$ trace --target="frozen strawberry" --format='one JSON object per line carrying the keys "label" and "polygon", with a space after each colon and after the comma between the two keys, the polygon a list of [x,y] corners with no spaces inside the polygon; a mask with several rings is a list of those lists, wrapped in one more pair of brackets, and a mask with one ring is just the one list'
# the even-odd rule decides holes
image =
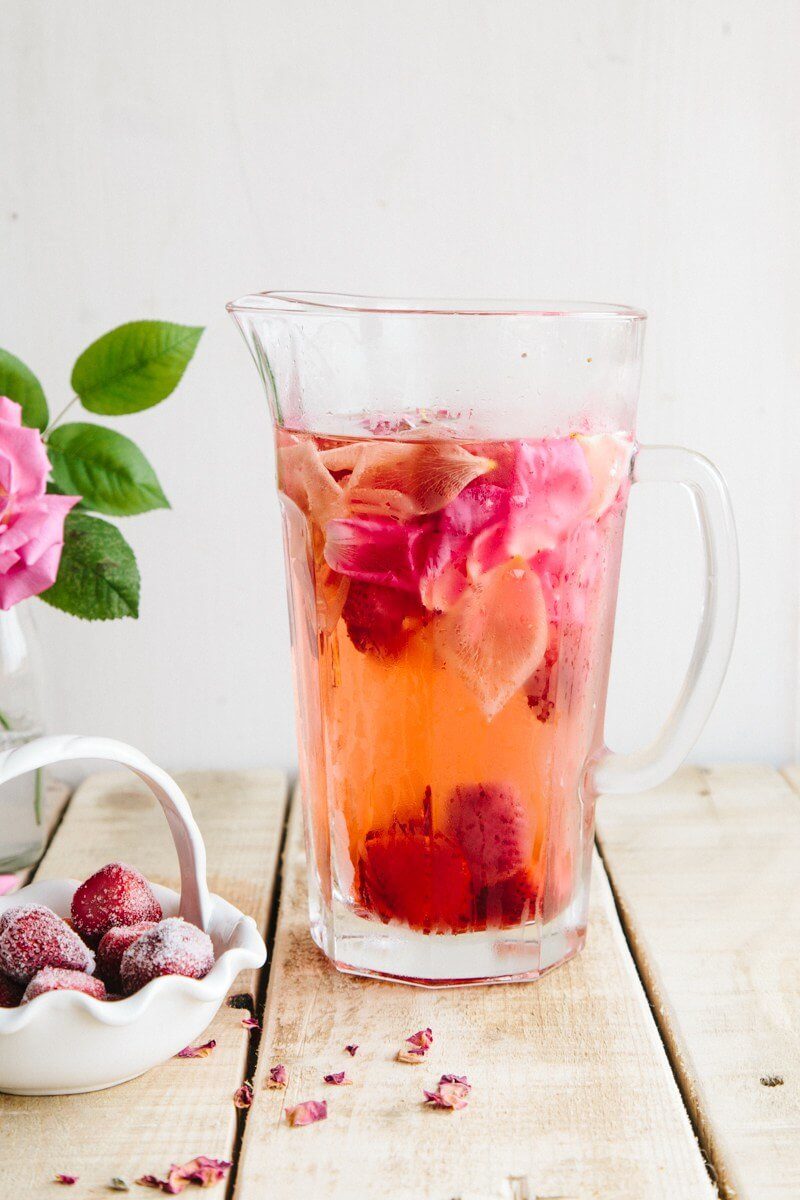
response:
{"label": "frozen strawberry", "polygon": [[62,990],[80,991],[102,1001],[106,998],[105,988],[101,980],[79,971],[52,967],[44,967],[29,982],[22,998],[22,1004],[26,1003],[47,992]]}
{"label": "frozen strawberry", "polygon": [[134,925],[113,927],[104,934],[97,949],[97,972],[109,987],[118,990],[122,989],[119,973],[122,956],[129,946],[146,931],[155,927],[155,921],[144,921]]}
{"label": "frozen strawberry", "polygon": [[478,907],[485,912],[485,918],[488,925],[513,926],[535,919],[539,889],[536,875],[526,866],[510,877],[484,889],[478,899]]}
{"label": "frozen strawberry", "polygon": [[56,967],[91,973],[94,968],[94,955],[69,925],[50,909],[43,905],[27,904],[6,910],[0,935],[0,970],[17,982],[26,983],[43,967]]}
{"label": "frozen strawberry", "polygon": [[384,921],[395,919],[421,930],[438,929],[451,931],[467,927],[472,911],[472,890],[469,868],[458,846],[441,833],[430,834],[421,830],[397,824],[388,830],[373,832],[367,836],[361,874],[364,893],[364,903]]}
{"label": "frozen strawberry", "polygon": [[97,945],[109,928],[117,926],[128,926],[145,921],[159,921],[164,914],[146,878],[135,868],[119,862],[112,862],[94,873],[76,891],[72,899],[71,915],[74,928],[90,945]]}
{"label": "frozen strawberry", "polygon": [[7,1008],[16,1007],[20,1002],[22,996],[23,990],[21,985],[5,975],[0,974],[0,1008]]}
{"label": "frozen strawberry", "polygon": [[126,994],[135,991],[159,976],[178,975],[199,979],[204,977],[214,965],[214,952],[211,940],[201,929],[177,916],[163,920],[134,940],[123,953],[120,966],[120,976]]}
{"label": "frozen strawberry", "polygon": [[510,784],[485,784],[460,785],[455,789],[448,809],[446,831],[460,847],[468,861],[476,889],[493,885],[515,874],[532,857],[533,841],[528,813],[515,787]]}
{"label": "frozen strawberry", "polygon": [[352,580],[342,614],[352,643],[361,653],[370,653],[384,657],[393,657],[400,653],[409,637],[426,619],[426,612],[417,598],[410,593],[398,589]]}

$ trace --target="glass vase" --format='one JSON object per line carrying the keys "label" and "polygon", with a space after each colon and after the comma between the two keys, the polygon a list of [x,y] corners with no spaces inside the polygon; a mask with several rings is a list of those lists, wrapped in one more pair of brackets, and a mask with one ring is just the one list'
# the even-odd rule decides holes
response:
{"label": "glass vase", "polygon": [[[0,752],[13,749],[43,734],[43,717],[41,659],[36,629],[28,603],[23,603],[6,611],[0,611]],[[35,771],[11,782],[0,789],[0,874],[22,870],[38,861],[44,849],[44,771]]]}

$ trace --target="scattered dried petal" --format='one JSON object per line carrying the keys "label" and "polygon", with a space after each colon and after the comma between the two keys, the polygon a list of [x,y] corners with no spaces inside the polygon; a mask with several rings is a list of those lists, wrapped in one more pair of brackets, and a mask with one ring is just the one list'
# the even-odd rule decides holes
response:
{"label": "scattered dried petal", "polygon": [[422,1062],[427,1054],[426,1048],[410,1046],[406,1043],[397,1054],[397,1061],[414,1065]]}
{"label": "scattered dried petal", "polygon": [[270,1068],[265,1086],[270,1089],[281,1089],[286,1087],[288,1075],[286,1068],[283,1064],[279,1064]]}
{"label": "scattered dried petal", "polygon": [[397,1060],[404,1063],[417,1064],[423,1061],[433,1041],[433,1035],[430,1027],[418,1031],[407,1038],[397,1055]]}
{"label": "scattered dried petal", "polygon": [[323,1077],[325,1083],[338,1086],[343,1085],[349,1085],[354,1082],[348,1077],[345,1071],[341,1071],[334,1073],[328,1074]]}
{"label": "scattered dried petal", "polygon": [[780,1086],[784,1084],[784,1078],[779,1075],[768,1075],[760,1078],[760,1082],[763,1086],[772,1087]]}
{"label": "scattered dried petal", "polygon": [[114,1176],[108,1185],[111,1190],[125,1192],[130,1192],[130,1186],[126,1180],[120,1177]]}
{"label": "scattered dried petal", "polygon": [[69,1174],[60,1173],[55,1176],[55,1182],[60,1184],[70,1186],[74,1185],[78,1180],[80,1176]]}
{"label": "scattered dried petal", "polygon": [[359,1048],[359,1044],[349,1044],[344,1047],[344,1050],[353,1058]]}
{"label": "scattered dried petal", "polygon": [[286,1116],[290,1126],[303,1126],[318,1122],[327,1118],[327,1102],[311,1100],[302,1102],[286,1110]]}
{"label": "scattered dried petal", "polygon": [[253,1100],[253,1089],[250,1082],[246,1081],[234,1092],[233,1100],[235,1107],[239,1109],[249,1109]]}
{"label": "scattered dried petal", "polygon": [[257,1019],[250,1015],[251,1016],[244,1017],[241,1022],[244,1027],[253,1030],[261,1030],[261,1025]]}
{"label": "scattered dried petal", "polygon": [[[207,1187],[217,1182],[224,1180],[233,1163],[201,1155],[177,1169],[187,1181],[202,1187]],[[177,1168],[172,1167],[173,1173]]]}
{"label": "scattered dried petal", "polygon": [[212,1039],[207,1042],[198,1046],[188,1046],[181,1050],[175,1057],[180,1058],[206,1058],[212,1053],[216,1046],[216,1041]]}
{"label": "scattered dried petal", "polygon": [[137,1185],[163,1191],[167,1194],[174,1195],[181,1194],[190,1183],[203,1187],[208,1187],[224,1179],[232,1164],[224,1160],[220,1160],[201,1155],[180,1166],[173,1164],[166,1179],[160,1179],[153,1175],[145,1175],[136,1180]]}
{"label": "scattered dried petal", "polygon": [[452,1110],[457,1110],[466,1108],[471,1087],[465,1076],[448,1074],[442,1075],[435,1092],[424,1090],[425,1102],[434,1107]]}

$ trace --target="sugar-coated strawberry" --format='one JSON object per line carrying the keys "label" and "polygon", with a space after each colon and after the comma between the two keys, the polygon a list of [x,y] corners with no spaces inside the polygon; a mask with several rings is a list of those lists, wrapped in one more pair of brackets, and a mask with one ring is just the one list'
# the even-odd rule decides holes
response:
{"label": "sugar-coated strawberry", "polygon": [[461,785],[455,788],[448,807],[445,830],[459,845],[468,861],[476,889],[491,886],[513,875],[530,861],[533,849],[532,830],[527,810],[516,788],[507,783]]}
{"label": "sugar-coated strawberry", "polygon": [[101,976],[108,987],[117,990],[121,990],[120,968],[122,956],[129,946],[144,933],[155,927],[156,921],[145,921],[129,926],[117,926],[110,929],[104,934],[97,949],[97,973]]}
{"label": "sugar-coated strawberry", "polygon": [[487,915],[490,925],[497,916],[503,926],[514,926],[535,919],[538,895],[538,880],[530,869],[526,867],[519,870],[512,876],[487,889]]}
{"label": "sugar-coated strawberry", "polygon": [[4,974],[0,974],[0,1008],[7,1008],[16,1007],[20,1002],[23,992],[23,986]]}
{"label": "sugar-coated strawberry", "polygon": [[27,985],[21,1003],[26,1003],[47,992],[62,990],[80,991],[102,1001],[106,998],[106,990],[101,980],[81,972],[62,968],[47,967],[37,972]]}
{"label": "sugar-coated strawberry", "polygon": [[17,982],[26,983],[43,967],[56,967],[91,973],[94,968],[94,955],[70,926],[52,910],[43,905],[25,904],[6,910],[0,934],[0,970]]}
{"label": "sugar-coated strawberry", "polygon": [[214,965],[214,953],[213,944],[207,934],[194,925],[178,917],[171,917],[163,920],[134,940],[123,953],[120,966],[120,975],[125,993],[134,992],[159,976],[178,975],[199,979],[204,977]]}
{"label": "sugar-coated strawberry", "polygon": [[442,833],[431,834],[419,829],[398,824],[387,830],[371,832],[367,837],[361,867],[363,903],[384,921],[395,919],[421,930],[458,930],[469,926],[472,914],[472,889],[469,868],[459,848]]}
{"label": "sugar-coated strawberry", "polygon": [[352,580],[342,614],[350,639],[357,650],[363,653],[370,653],[383,657],[394,657],[400,653],[412,632],[420,626],[426,618],[426,610],[412,593],[395,588]]}
{"label": "sugar-coated strawberry", "polygon": [[159,921],[164,914],[146,878],[137,869],[120,862],[113,862],[106,865],[89,877],[76,891],[72,899],[71,915],[74,928],[90,945],[97,945],[108,929],[117,926],[128,926],[145,921]]}

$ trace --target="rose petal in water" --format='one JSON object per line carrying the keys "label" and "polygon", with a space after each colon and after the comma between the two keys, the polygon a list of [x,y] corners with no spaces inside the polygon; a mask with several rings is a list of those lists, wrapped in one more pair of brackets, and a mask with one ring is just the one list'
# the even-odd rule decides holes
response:
{"label": "rose petal in water", "polygon": [[[323,526],[332,518],[344,515],[345,508],[342,488],[332,476],[323,461],[320,453],[313,441],[303,438],[279,446],[278,457],[279,488],[318,524]],[[292,435],[284,435],[285,440]]]}
{"label": "rose petal in water", "polygon": [[593,483],[585,455],[574,437],[534,441],[520,441],[517,446],[515,479],[511,500],[508,547],[511,553],[528,559],[541,550],[555,546],[587,512]]}
{"label": "rose petal in water", "polygon": [[521,559],[515,559],[493,570],[472,585],[453,608],[438,621],[438,646],[444,660],[457,669],[475,694],[488,719],[495,717],[533,673],[544,656],[549,636],[545,603],[540,581],[529,565]]}
{"label": "rose petal in water", "polygon": [[578,434],[574,439],[584,453],[592,479],[592,488],[588,503],[588,514],[596,519],[602,516],[614,502],[628,479],[633,448],[632,438],[622,434],[590,435]]}
{"label": "rose petal in water", "polygon": [[[420,516],[437,512],[456,499],[470,482],[492,470],[494,463],[491,459],[477,456],[458,444],[439,440],[435,443],[375,442],[364,444],[347,486],[347,496],[350,503],[357,507],[360,495],[367,493],[369,504],[379,504],[378,492],[386,492],[388,505],[399,515]],[[406,497],[406,505],[402,504],[398,497]]]}
{"label": "rose petal in water", "polygon": [[422,532],[420,528],[403,524],[386,517],[332,519],[326,527],[325,559],[331,569],[341,574],[360,581],[394,587],[413,592],[418,590],[417,573],[413,557],[413,549]]}

